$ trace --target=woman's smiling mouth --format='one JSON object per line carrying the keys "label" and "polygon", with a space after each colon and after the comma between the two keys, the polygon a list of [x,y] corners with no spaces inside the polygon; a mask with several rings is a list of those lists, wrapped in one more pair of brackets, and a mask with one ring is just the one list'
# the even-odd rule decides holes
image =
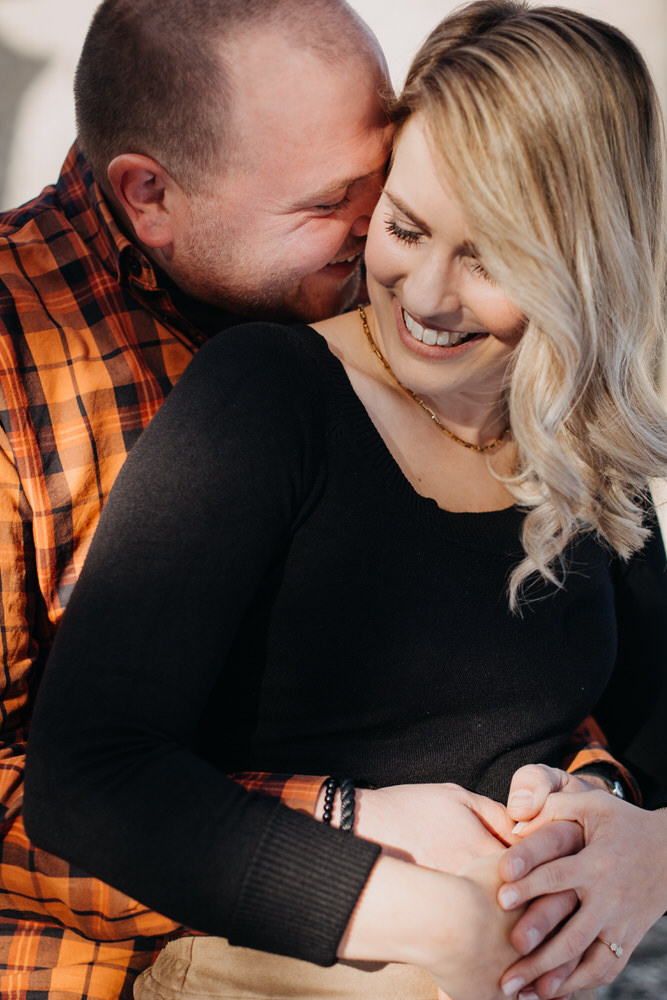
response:
{"label": "woman's smiling mouth", "polygon": [[470,332],[460,331],[434,330],[423,326],[402,308],[403,319],[407,329],[414,339],[429,346],[455,346],[482,333],[481,331],[474,331]]}

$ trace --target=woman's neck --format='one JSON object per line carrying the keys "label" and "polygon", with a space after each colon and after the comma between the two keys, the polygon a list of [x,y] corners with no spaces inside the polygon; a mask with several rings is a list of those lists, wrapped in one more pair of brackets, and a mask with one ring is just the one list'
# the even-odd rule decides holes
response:
{"label": "woman's neck", "polygon": [[[327,341],[330,349],[344,367],[352,387],[396,462],[417,493],[434,499],[443,509],[454,511],[483,511],[501,509],[512,505],[514,499],[496,476],[512,474],[516,452],[510,433],[492,450],[482,453],[464,447],[444,434],[428,415],[395,381],[369,348],[356,311],[313,325]],[[454,432],[483,434],[488,425],[491,436],[500,436],[504,427],[489,414],[474,427],[456,423]]]}

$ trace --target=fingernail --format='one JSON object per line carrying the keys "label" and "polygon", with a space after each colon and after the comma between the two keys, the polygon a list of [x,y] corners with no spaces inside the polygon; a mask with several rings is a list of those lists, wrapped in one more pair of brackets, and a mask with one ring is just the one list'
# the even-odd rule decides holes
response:
{"label": "fingernail", "polygon": [[514,826],[511,833],[517,834],[521,832],[529,823],[526,821],[518,821]]}
{"label": "fingernail", "polygon": [[509,866],[511,879],[515,880],[521,877],[524,872],[526,866],[524,860],[518,857],[510,858]]}
{"label": "fingernail", "polygon": [[509,887],[502,887],[498,894],[498,899],[500,904],[503,909],[509,909],[516,904],[519,898],[519,894],[516,889]]}
{"label": "fingernail", "polygon": [[540,942],[541,937],[539,931],[535,928],[529,928],[525,933],[527,943],[529,952],[533,951],[537,946]]}
{"label": "fingernail", "polygon": [[502,991],[505,996],[509,997],[517,993],[525,984],[525,980],[519,977],[515,977],[502,986]]}
{"label": "fingernail", "polygon": [[562,977],[561,979],[553,980],[550,985],[550,989],[555,996],[558,996],[560,988],[564,980]]}
{"label": "fingernail", "polygon": [[523,991],[519,994],[519,1000],[540,1000],[538,994],[531,987],[529,990]]}
{"label": "fingernail", "polygon": [[535,803],[533,793],[526,790],[517,790],[510,795],[508,801],[508,809],[513,809],[514,808],[522,810],[526,808],[533,807]]}

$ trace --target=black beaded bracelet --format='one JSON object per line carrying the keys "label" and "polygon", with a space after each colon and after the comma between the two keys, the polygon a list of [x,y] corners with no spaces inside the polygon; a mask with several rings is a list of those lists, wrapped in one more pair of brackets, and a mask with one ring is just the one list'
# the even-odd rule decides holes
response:
{"label": "black beaded bracelet", "polygon": [[340,787],[341,797],[341,813],[339,829],[344,832],[353,832],[355,813],[355,789],[353,781],[348,778],[339,779],[335,777],[328,777],[325,783],[325,793],[323,811],[323,823],[330,825],[331,823],[336,792]]}
{"label": "black beaded bracelet", "polygon": [[323,812],[323,822],[329,825],[331,824],[333,805],[337,788],[338,788],[338,780],[334,777],[329,777],[325,784],[325,794]]}

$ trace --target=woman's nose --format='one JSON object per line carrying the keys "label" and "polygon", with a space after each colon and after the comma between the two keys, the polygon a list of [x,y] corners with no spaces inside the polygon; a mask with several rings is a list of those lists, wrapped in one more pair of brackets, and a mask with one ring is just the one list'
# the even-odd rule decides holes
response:
{"label": "woman's nose", "polygon": [[461,311],[462,301],[458,285],[453,277],[446,268],[433,267],[426,264],[414,268],[404,281],[404,302],[407,308],[412,311],[408,301],[414,306],[415,315],[424,320],[430,320],[434,326],[443,326],[447,321],[456,317]]}

